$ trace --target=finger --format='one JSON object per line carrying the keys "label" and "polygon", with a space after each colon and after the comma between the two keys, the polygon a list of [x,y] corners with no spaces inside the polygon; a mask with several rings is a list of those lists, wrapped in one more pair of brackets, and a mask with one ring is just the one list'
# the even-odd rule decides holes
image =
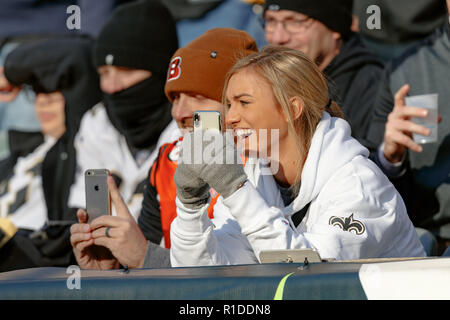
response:
{"label": "finger", "polygon": [[91,230],[95,230],[101,227],[119,227],[121,226],[123,222],[123,218],[117,216],[113,216],[103,215],[95,219],[89,224]]}
{"label": "finger", "polygon": [[[92,232],[92,238],[95,239],[102,237],[104,237],[108,238],[106,235],[106,228],[108,227],[101,227],[93,231]],[[114,233],[113,228],[109,227],[110,228],[108,232],[109,236],[109,238],[112,238],[113,236],[112,234]]]}
{"label": "finger", "polygon": [[112,176],[108,176],[107,181],[108,186],[109,188],[112,201],[116,210],[117,216],[124,217],[130,217],[131,215],[129,212],[128,208],[123,199],[118,189]]}
{"label": "finger", "polygon": [[79,223],[71,225],[70,229],[70,233],[72,234],[81,233],[89,233],[91,229],[89,225],[88,224],[84,224]]}
{"label": "finger", "polygon": [[119,233],[121,232],[117,229],[119,228],[113,228],[109,227],[108,234],[110,236],[106,236],[106,231],[107,227],[102,227],[95,230],[91,233],[93,239],[97,239],[103,237],[107,238],[108,239],[113,239],[113,238],[117,239]]}
{"label": "finger", "polygon": [[91,232],[83,233],[77,232],[79,233],[72,233],[70,237],[70,241],[72,244],[73,245],[78,243],[79,242],[86,241],[92,238]]}
{"label": "finger", "polygon": [[408,120],[402,120],[396,122],[392,129],[396,131],[401,131],[410,136],[413,132],[414,133],[422,135],[427,136],[431,134],[431,130],[423,126],[417,124],[412,121]]}
{"label": "finger", "polygon": [[422,148],[419,144],[415,143],[413,139],[409,136],[400,131],[393,131],[390,136],[391,140],[408,148],[413,151],[417,152],[421,152]]}
{"label": "finger", "polygon": [[86,241],[78,242],[74,247],[74,249],[78,252],[82,252],[87,248],[93,245],[94,245],[94,239],[90,239]]}
{"label": "finger", "polygon": [[108,248],[111,252],[111,253],[113,252],[112,248],[114,247],[114,242],[112,239],[105,237],[100,237],[93,239],[94,246],[95,245],[97,245],[102,246]]}
{"label": "finger", "polygon": [[429,112],[427,109],[413,106],[404,106],[401,111],[402,115],[404,116],[411,117],[415,117],[424,118],[428,116]]}
{"label": "finger", "polygon": [[438,115],[438,124],[441,123],[442,119],[441,115]]}
{"label": "finger", "polygon": [[394,100],[395,106],[399,106],[400,107],[405,105],[405,96],[408,94],[410,87],[408,84],[405,84],[397,91],[394,97]]}
{"label": "finger", "polygon": [[77,214],[77,216],[79,223],[87,223],[88,219],[88,214],[85,210],[81,209],[78,209]]}

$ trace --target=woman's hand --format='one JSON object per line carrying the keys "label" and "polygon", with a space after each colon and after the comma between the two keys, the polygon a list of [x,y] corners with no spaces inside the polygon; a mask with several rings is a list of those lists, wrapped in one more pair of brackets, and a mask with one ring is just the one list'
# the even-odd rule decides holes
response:
{"label": "woman's hand", "polygon": [[[141,268],[144,263],[148,242],[135,220],[129,211],[118,190],[113,178],[109,176],[107,181],[113,204],[116,210],[117,216],[102,215],[91,222],[90,227],[93,242],[96,246],[100,246],[108,249],[121,265],[126,265],[130,268]],[[108,227],[108,235],[105,233]]]}
{"label": "woman's hand", "polygon": [[236,191],[247,179],[238,153],[234,145],[233,137],[228,134],[223,134],[213,130],[193,132],[185,135],[182,144],[182,152],[174,178],[175,183],[177,187],[177,195],[180,201],[189,208],[197,209],[202,206],[207,202],[209,195],[209,187],[211,187],[225,198],[226,198]]}

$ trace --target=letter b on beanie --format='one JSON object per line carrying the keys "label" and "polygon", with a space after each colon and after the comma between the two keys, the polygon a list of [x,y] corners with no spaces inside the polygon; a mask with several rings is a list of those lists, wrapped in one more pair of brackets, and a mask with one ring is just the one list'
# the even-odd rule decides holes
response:
{"label": "letter b on beanie", "polygon": [[166,97],[173,103],[173,95],[178,92],[186,92],[198,94],[213,100],[221,101],[222,92],[226,75],[228,71],[235,63],[238,59],[258,51],[255,40],[246,32],[230,28],[217,28],[208,31],[204,34],[193,41],[183,48],[178,49],[172,57],[167,74],[167,78],[165,88]]}

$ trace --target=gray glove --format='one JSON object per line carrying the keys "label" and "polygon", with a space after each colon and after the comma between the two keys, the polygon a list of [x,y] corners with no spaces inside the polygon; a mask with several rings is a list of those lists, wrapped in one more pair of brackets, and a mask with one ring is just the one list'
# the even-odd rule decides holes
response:
{"label": "gray glove", "polygon": [[177,187],[177,195],[180,201],[187,207],[193,209],[198,209],[207,203],[209,198],[209,188],[211,187],[225,198],[234,193],[247,179],[244,169],[237,150],[234,145],[233,138],[230,134],[222,134],[213,130],[191,132],[184,136],[180,158],[174,178],[175,183]]}

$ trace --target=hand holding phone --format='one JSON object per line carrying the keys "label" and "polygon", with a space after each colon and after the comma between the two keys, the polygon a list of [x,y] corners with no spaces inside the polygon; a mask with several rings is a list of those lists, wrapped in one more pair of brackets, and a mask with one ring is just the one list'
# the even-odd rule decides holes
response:
{"label": "hand holding phone", "polygon": [[85,181],[86,203],[86,210],[88,214],[88,223],[92,222],[96,218],[102,215],[111,215],[111,198],[110,193],[107,182],[107,178],[110,173],[107,169],[89,169],[85,171]]}

